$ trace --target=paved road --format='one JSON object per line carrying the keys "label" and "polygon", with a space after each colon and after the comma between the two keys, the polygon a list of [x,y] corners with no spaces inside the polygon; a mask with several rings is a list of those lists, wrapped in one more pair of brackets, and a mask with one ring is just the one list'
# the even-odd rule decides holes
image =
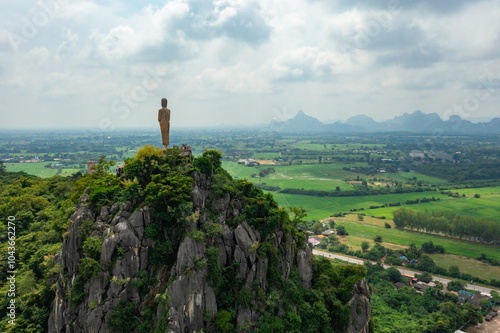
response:
{"label": "paved road", "polygon": [[[350,263],[354,263],[360,265],[364,264],[364,260],[354,258],[327,252],[317,250],[313,250],[313,254],[323,256],[329,258],[336,258]],[[500,291],[495,289],[492,289],[471,284],[467,284],[466,288],[472,290],[476,290],[488,294],[490,294],[492,290]],[[415,273],[420,274],[420,272],[410,270],[397,267],[393,266],[396,268],[403,274],[409,274],[414,275]],[[442,284],[446,284],[452,280],[449,279],[433,276],[433,281],[438,281],[442,283]],[[388,268],[392,266],[384,265],[384,268]],[[374,264],[376,262],[371,262]]]}

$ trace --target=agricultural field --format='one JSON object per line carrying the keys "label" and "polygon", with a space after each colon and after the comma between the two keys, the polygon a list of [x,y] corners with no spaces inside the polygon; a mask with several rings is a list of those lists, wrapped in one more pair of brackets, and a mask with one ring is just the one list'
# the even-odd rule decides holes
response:
{"label": "agricultural field", "polygon": [[280,157],[280,156],[279,152],[258,152],[254,153],[252,158],[255,159],[264,159],[268,160],[279,159]]}
{"label": "agricultural field", "polygon": [[337,143],[333,144],[325,143],[326,144],[313,143],[309,140],[305,140],[293,143],[289,146],[296,148],[312,150],[320,151],[337,150],[359,150],[363,148],[369,150],[375,148],[383,149],[386,144],[368,143]]}
{"label": "agricultural field", "polygon": [[436,245],[442,245],[448,253],[470,258],[476,258],[482,253],[486,254],[489,258],[500,260],[500,251],[498,251],[498,247],[453,239],[445,237],[414,232],[400,230],[393,228],[388,229],[381,226],[360,222],[347,221],[340,218],[335,220],[336,225],[343,225],[349,233],[348,240],[351,235],[355,237],[372,240],[376,235],[381,235],[384,242],[406,246],[414,243],[419,247],[426,242],[431,241]]}
{"label": "agricultural field", "polygon": [[23,171],[29,174],[44,178],[48,178],[53,176],[57,174],[57,169],[47,168],[44,166],[52,162],[41,162],[39,163],[5,163],[6,170],[10,172],[16,172]]}
{"label": "agricultural field", "polygon": [[[426,152],[425,144],[433,138],[403,135],[389,137],[385,134],[372,134],[356,137],[312,135],[287,135],[275,137],[262,136],[255,132],[233,131],[200,131],[172,132],[171,144],[179,146],[186,142],[192,147],[194,156],[200,156],[205,149],[217,149],[223,152],[223,167],[235,178],[241,179],[245,178],[256,184],[278,187],[282,189],[298,189],[335,192],[338,186],[342,192],[359,188],[360,184],[351,185],[347,181],[366,181],[369,188],[400,185],[417,191],[419,186],[431,186],[439,190],[412,193],[343,197],[326,197],[270,192],[281,207],[304,207],[307,212],[307,220],[321,220],[337,213],[355,210],[354,214],[335,219],[336,223],[344,225],[350,234],[344,241],[354,249],[359,249],[362,242],[367,240],[373,247],[373,236],[382,235],[385,246],[394,249],[403,248],[414,242],[418,246],[431,239],[435,244],[444,246],[448,254],[432,256],[439,266],[448,267],[451,262],[459,263],[461,270],[487,279],[489,274],[500,276],[498,269],[468,258],[475,258],[481,253],[500,260],[499,248],[442,237],[384,227],[385,222],[392,225],[392,212],[399,207],[403,207],[417,211],[439,211],[452,210],[461,215],[500,221],[500,186],[465,189],[472,183],[483,182],[478,186],[489,186],[492,182],[500,185],[499,165],[500,161],[500,140],[496,136],[482,139],[471,137],[449,137],[444,141],[436,143]],[[8,162],[37,155],[48,161],[55,158],[68,159],[71,166],[62,167],[59,175],[66,176],[78,171],[75,167],[91,158],[97,160],[102,154],[118,163],[129,157],[133,157],[136,151],[145,144],[161,145],[160,131],[117,131],[97,145],[88,135],[69,133],[34,135],[30,136],[1,133],[0,160],[4,160],[7,171],[23,171],[45,178],[54,176],[59,170],[43,167],[50,162],[34,163],[12,163]],[[264,164],[258,167],[245,167],[236,161],[250,158],[267,161],[274,164]],[[445,163],[433,158],[432,150],[444,152],[453,157],[454,161]],[[408,157],[412,150],[422,150],[428,157],[417,161]],[[461,196],[457,198],[440,193],[439,187],[465,188],[450,191]],[[433,197],[441,200],[417,204],[404,204],[405,201]],[[401,201],[401,206],[369,209],[370,206],[378,206]],[[259,172],[272,167],[275,171],[260,178]],[[357,213],[366,214],[363,221],[358,221]],[[75,152],[75,141],[83,148]],[[462,152],[460,156],[452,156],[458,151]],[[478,193],[481,198],[473,198]],[[491,143],[483,145],[482,141]]]}
{"label": "agricultural field", "polygon": [[386,176],[390,179],[395,181],[404,182],[408,180],[412,180],[414,176],[419,182],[420,180],[431,184],[443,184],[448,182],[446,180],[417,173],[413,172],[401,172],[403,171],[393,174],[387,174]]}
{"label": "agricultural field", "polygon": [[[358,250],[362,250],[361,244],[366,241],[370,246],[371,249],[376,243],[372,239],[364,238],[350,235],[348,236],[340,237],[338,238],[340,242],[340,243],[348,245],[351,249],[355,251]],[[384,242],[380,244],[395,251],[401,251],[406,248],[407,248],[407,246],[399,245],[391,243]]]}
{"label": "agricultural field", "polygon": [[[439,194],[436,198],[440,197],[442,200],[412,205],[402,205],[402,207],[422,212],[426,210],[430,212],[435,211],[453,211],[460,215],[469,216],[476,218],[485,218],[492,221],[500,221],[500,187],[493,187],[489,188],[468,189],[451,191],[466,195],[466,197],[457,198],[445,197]],[[385,208],[369,209],[363,212],[368,215],[379,216],[384,216],[389,219],[393,219],[392,211],[400,207],[383,207]],[[474,194],[480,194],[480,198],[474,198]]]}
{"label": "agricultural field", "polygon": [[[356,174],[342,169],[343,166],[339,164],[324,164],[302,165],[283,166],[273,165],[263,165],[259,168],[249,167],[233,162],[224,162],[223,166],[233,177],[246,178],[255,183],[260,184],[264,183],[271,186],[277,186],[281,188],[296,188],[308,190],[312,190],[335,191],[337,185],[342,190],[351,190],[354,188],[343,180],[348,177],[353,178]],[[276,171],[263,178],[252,178],[252,174],[258,175],[260,170],[273,167]]]}
{"label": "agricultural field", "polygon": [[[393,202],[420,199],[425,197],[430,198],[432,197],[444,199],[449,197],[434,191],[420,192],[398,194],[393,194],[370,196],[346,197],[319,197],[271,192],[280,206],[285,207],[295,206],[305,208],[308,214],[307,219],[320,219],[331,216],[336,213],[347,212],[351,209],[369,208],[370,206],[387,204]],[[391,212],[400,207],[388,207],[387,209]],[[376,215],[368,212],[375,210],[366,210],[361,212],[370,215]],[[412,209],[420,205],[409,205],[408,207]]]}
{"label": "agricultural field", "polygon": [[494,267],[477,260],[457,255],[447,254],[430,254],[430,256],[438,266],[443,267],[447,269],[451,266],[457,266],[458,261],[460,264],[460,271],[471,274],[487,280],[491,280],[491,278],[500,277],[500,267]]}
{"label": "agricultural field", "polygon": [[[271,186],[277,186],[283,189],[288,188],[292,188],[308,190],[333,191],[338,187],[342,190],[351,190],[355,188],[346,181],[349,180],[364,179],[372,179],[365,175],[350,171],[343,170],[346,164],[336,163],[322,163],[295,165],[262,165],[259,167],[246,167],[235,162],[224,161],[223,166],[234,178],[244,178],[248,179],[256,184],[265,184]],[[415,181],[414,177],[427,183],[432,184],[438,184],[445,183],[445,180],[413,173],[398,172],[394,174],[385,174],[374,177],[378,180],[369,181],[370,184],[377,184],[396,181],[400,182]],[[262,178],[258,177],[260,171],[271,167],[276,171]],[[349,168],[366,167],[367,163],[357,162],[358,163],[348,164]],[[257,156],[264,154],[260,152]]]}
{"label": "agricultural field", "polygon": [[[41,162],[39,163],[5,163],[6,170],[10,172],[16,172],[23,171],[30,174],[43,178],[49,178],[56,175],[58,170],[55,168],[46,168],[45,165],[55,162]],[[62,166],[60,176],[68,176],[73,174],[81,170],[85,170],[88,168],[82,169],[71,167],[66,167]]]}

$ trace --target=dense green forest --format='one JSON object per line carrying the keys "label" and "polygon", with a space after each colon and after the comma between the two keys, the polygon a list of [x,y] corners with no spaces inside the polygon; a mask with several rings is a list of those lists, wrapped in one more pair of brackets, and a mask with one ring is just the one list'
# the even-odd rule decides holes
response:
{"label": "dense green forest", "polygon": [[55,177],[45,180],[23,173],[4,173],[0,177],[0,215],[3,222],[0,226],[0,280],[5,282],[8,276],[6,265],[9,245],[7,241],[7,226],[6,221],[9,216],[14,216],[16,238],[15,242],[16,274],[17,291],[15,296],[17,317],[15,330],[7,324],[7,307],[9,300],[7,296],[8,285],[4,284],[0,291],[0,331],[5,332],[47,332],[47,322],[53,297],[50,279],[57,272],[58,268],[53,266],[52,261],[54,257],[60,250],[64,233],[70,223],[69,218],[76,209],[74,201],[70,199],[72,195],[75,182],[82,175],[76,175],[72,177]]}

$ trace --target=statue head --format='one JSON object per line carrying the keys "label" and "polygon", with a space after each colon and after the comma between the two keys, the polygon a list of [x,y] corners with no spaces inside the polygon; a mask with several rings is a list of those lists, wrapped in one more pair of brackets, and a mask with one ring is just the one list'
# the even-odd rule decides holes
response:
{"label": "statue head", "polygon": [[162,107],[165,108],[167,107],[167,102],[168,102],[166,98],[162,98],[161,103]]}

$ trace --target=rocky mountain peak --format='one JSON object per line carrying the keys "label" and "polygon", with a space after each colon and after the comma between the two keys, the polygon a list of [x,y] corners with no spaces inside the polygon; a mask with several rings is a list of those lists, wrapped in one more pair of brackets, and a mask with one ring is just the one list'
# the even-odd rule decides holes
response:
{"label": "rocky mountain peak", "polygon": [[[89,187],[81,198],[78,209],[71,218],[72,223],[64,240],[60,254],[54,259],[62,270],[54,282],[55,296],[49,322],[49,332],[221,332],[249,332],[278,320],[283,326],[292,325],[287,316],[303,316],[309,306],[321,301],[325,291],[317,290],[319,299],[309,301],[305,296],[308,289],[315,288],[315,260],[305,234],[295,229],[287,213],[279,208],[271,197],[244,180],[235,182],[220,165],[220,153],[209,151],[194,159],[175,148],[164,151],[145,146],[134,158],[127,161],[120,172],[120,179],[113,175],[93,175],[87,180]],[[340,302],[336,306],[352,313],[350,319],[332,309],[330,326],[351,332],[367,332],[370,315],[370,294],[357,270],[348,267],[334,274],[326,259],[317,263],[317,270],[326,269],[324,276],[331,276],[332,284],[351,283],[338,290],[353,290],[338,296]],[[343,274],[355,274],[356,279],[337,280]]]}

